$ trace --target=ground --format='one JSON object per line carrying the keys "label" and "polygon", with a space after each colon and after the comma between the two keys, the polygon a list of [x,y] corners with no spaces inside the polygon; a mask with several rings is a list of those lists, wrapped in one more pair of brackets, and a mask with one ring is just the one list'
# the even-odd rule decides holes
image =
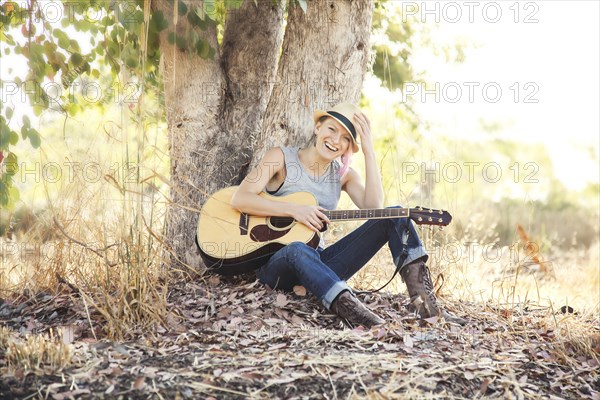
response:
{"label": "ground", "polygon": [[[43,398],[58,399],[81,398],[234,398],[284,399],[389,398],[501,398],[600,399],[600,326],[598,317],[565,314],[532,305],[508,307],[444,300],[446,308],[471,321],[466,327],[445,324],[435,318],[424,321],[417,320],[403,306],[404,297],[385,293],[358,295],[370,308],[391,322],[386,326],[370,330],[348,326],[299,287],[295,293],[285,294],[269,290],[251,279],[229,279],[212,277],[209,281],[186,281],[172,286],[169,292],[166,318],[161,326],[127,331],[123,341],[110,341],[103,330],[102,317],[76,293],[66,290],[57,295],[33,294],[0,302],[0,321],[4,327],[0,344],[0,398]],[[63,341],[48,341],[66,351],[62,356],[36,358],[28,354],[15,355],[14,343],[44,332],[51,332]]]}

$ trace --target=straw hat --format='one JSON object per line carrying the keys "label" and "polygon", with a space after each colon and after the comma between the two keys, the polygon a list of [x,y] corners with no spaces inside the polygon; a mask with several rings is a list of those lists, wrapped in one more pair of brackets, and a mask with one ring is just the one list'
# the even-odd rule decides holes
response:
{"label": "straw hat", "polygon": [[317,110],[314,113],[315,125],[321,117],[326,116],[333,118],[343,126],[350,134],[353,140],[353,153],[359,152],[359,148],[357,138],[357,133],[353,122],[353,118],[356,113],[360,112],[360,110],[356,105],[349,103],[341,103],[327,111]]}

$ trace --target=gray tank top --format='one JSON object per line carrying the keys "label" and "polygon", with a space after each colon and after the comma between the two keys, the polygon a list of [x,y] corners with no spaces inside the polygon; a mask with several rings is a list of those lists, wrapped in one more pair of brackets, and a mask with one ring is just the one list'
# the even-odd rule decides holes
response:
{"label": "gray tank top", "polygon": [[[314,172],[306,169],[301,163],[298,156],[299,147],[281,147],[285,160],[286,176],[284,181],[280,187],[275,191],[268,191],[269,195],[282,196],[301,191],[306,191],[315,195],[320,206],[328,210],[335,210],[339,201],[341,190],[341,180],[339,174],[340,164],[336,161],[332,162],[324,175],[320,177],[316,176],[316,167]],[[324,241],[322,236],[320,246],[324,248]]]}

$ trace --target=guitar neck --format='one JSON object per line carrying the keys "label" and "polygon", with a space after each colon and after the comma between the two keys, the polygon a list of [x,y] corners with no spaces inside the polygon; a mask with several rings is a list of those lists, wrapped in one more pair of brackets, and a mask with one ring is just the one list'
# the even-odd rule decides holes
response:
{"label": "guitar neck", "polygon": [[385,208],[383,209],[370,209],[348,210],[341,210],[325,211],[324,214],[332,221],[362,220],[369,219],[384,219],[391,218],[410,217],[410,208]]}

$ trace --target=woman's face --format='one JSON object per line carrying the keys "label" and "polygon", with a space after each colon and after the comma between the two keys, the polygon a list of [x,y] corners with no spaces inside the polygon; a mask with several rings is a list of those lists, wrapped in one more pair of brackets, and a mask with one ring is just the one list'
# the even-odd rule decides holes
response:
{"label": "woman's face", "polygon": [[346,129],[338,122],[332,118],[326,118],[323,122],[317,122],[316,127],[317,132],[315,145],[320,155],[326,159],[333,160],[344,154],[352,145],[352,138]]}

